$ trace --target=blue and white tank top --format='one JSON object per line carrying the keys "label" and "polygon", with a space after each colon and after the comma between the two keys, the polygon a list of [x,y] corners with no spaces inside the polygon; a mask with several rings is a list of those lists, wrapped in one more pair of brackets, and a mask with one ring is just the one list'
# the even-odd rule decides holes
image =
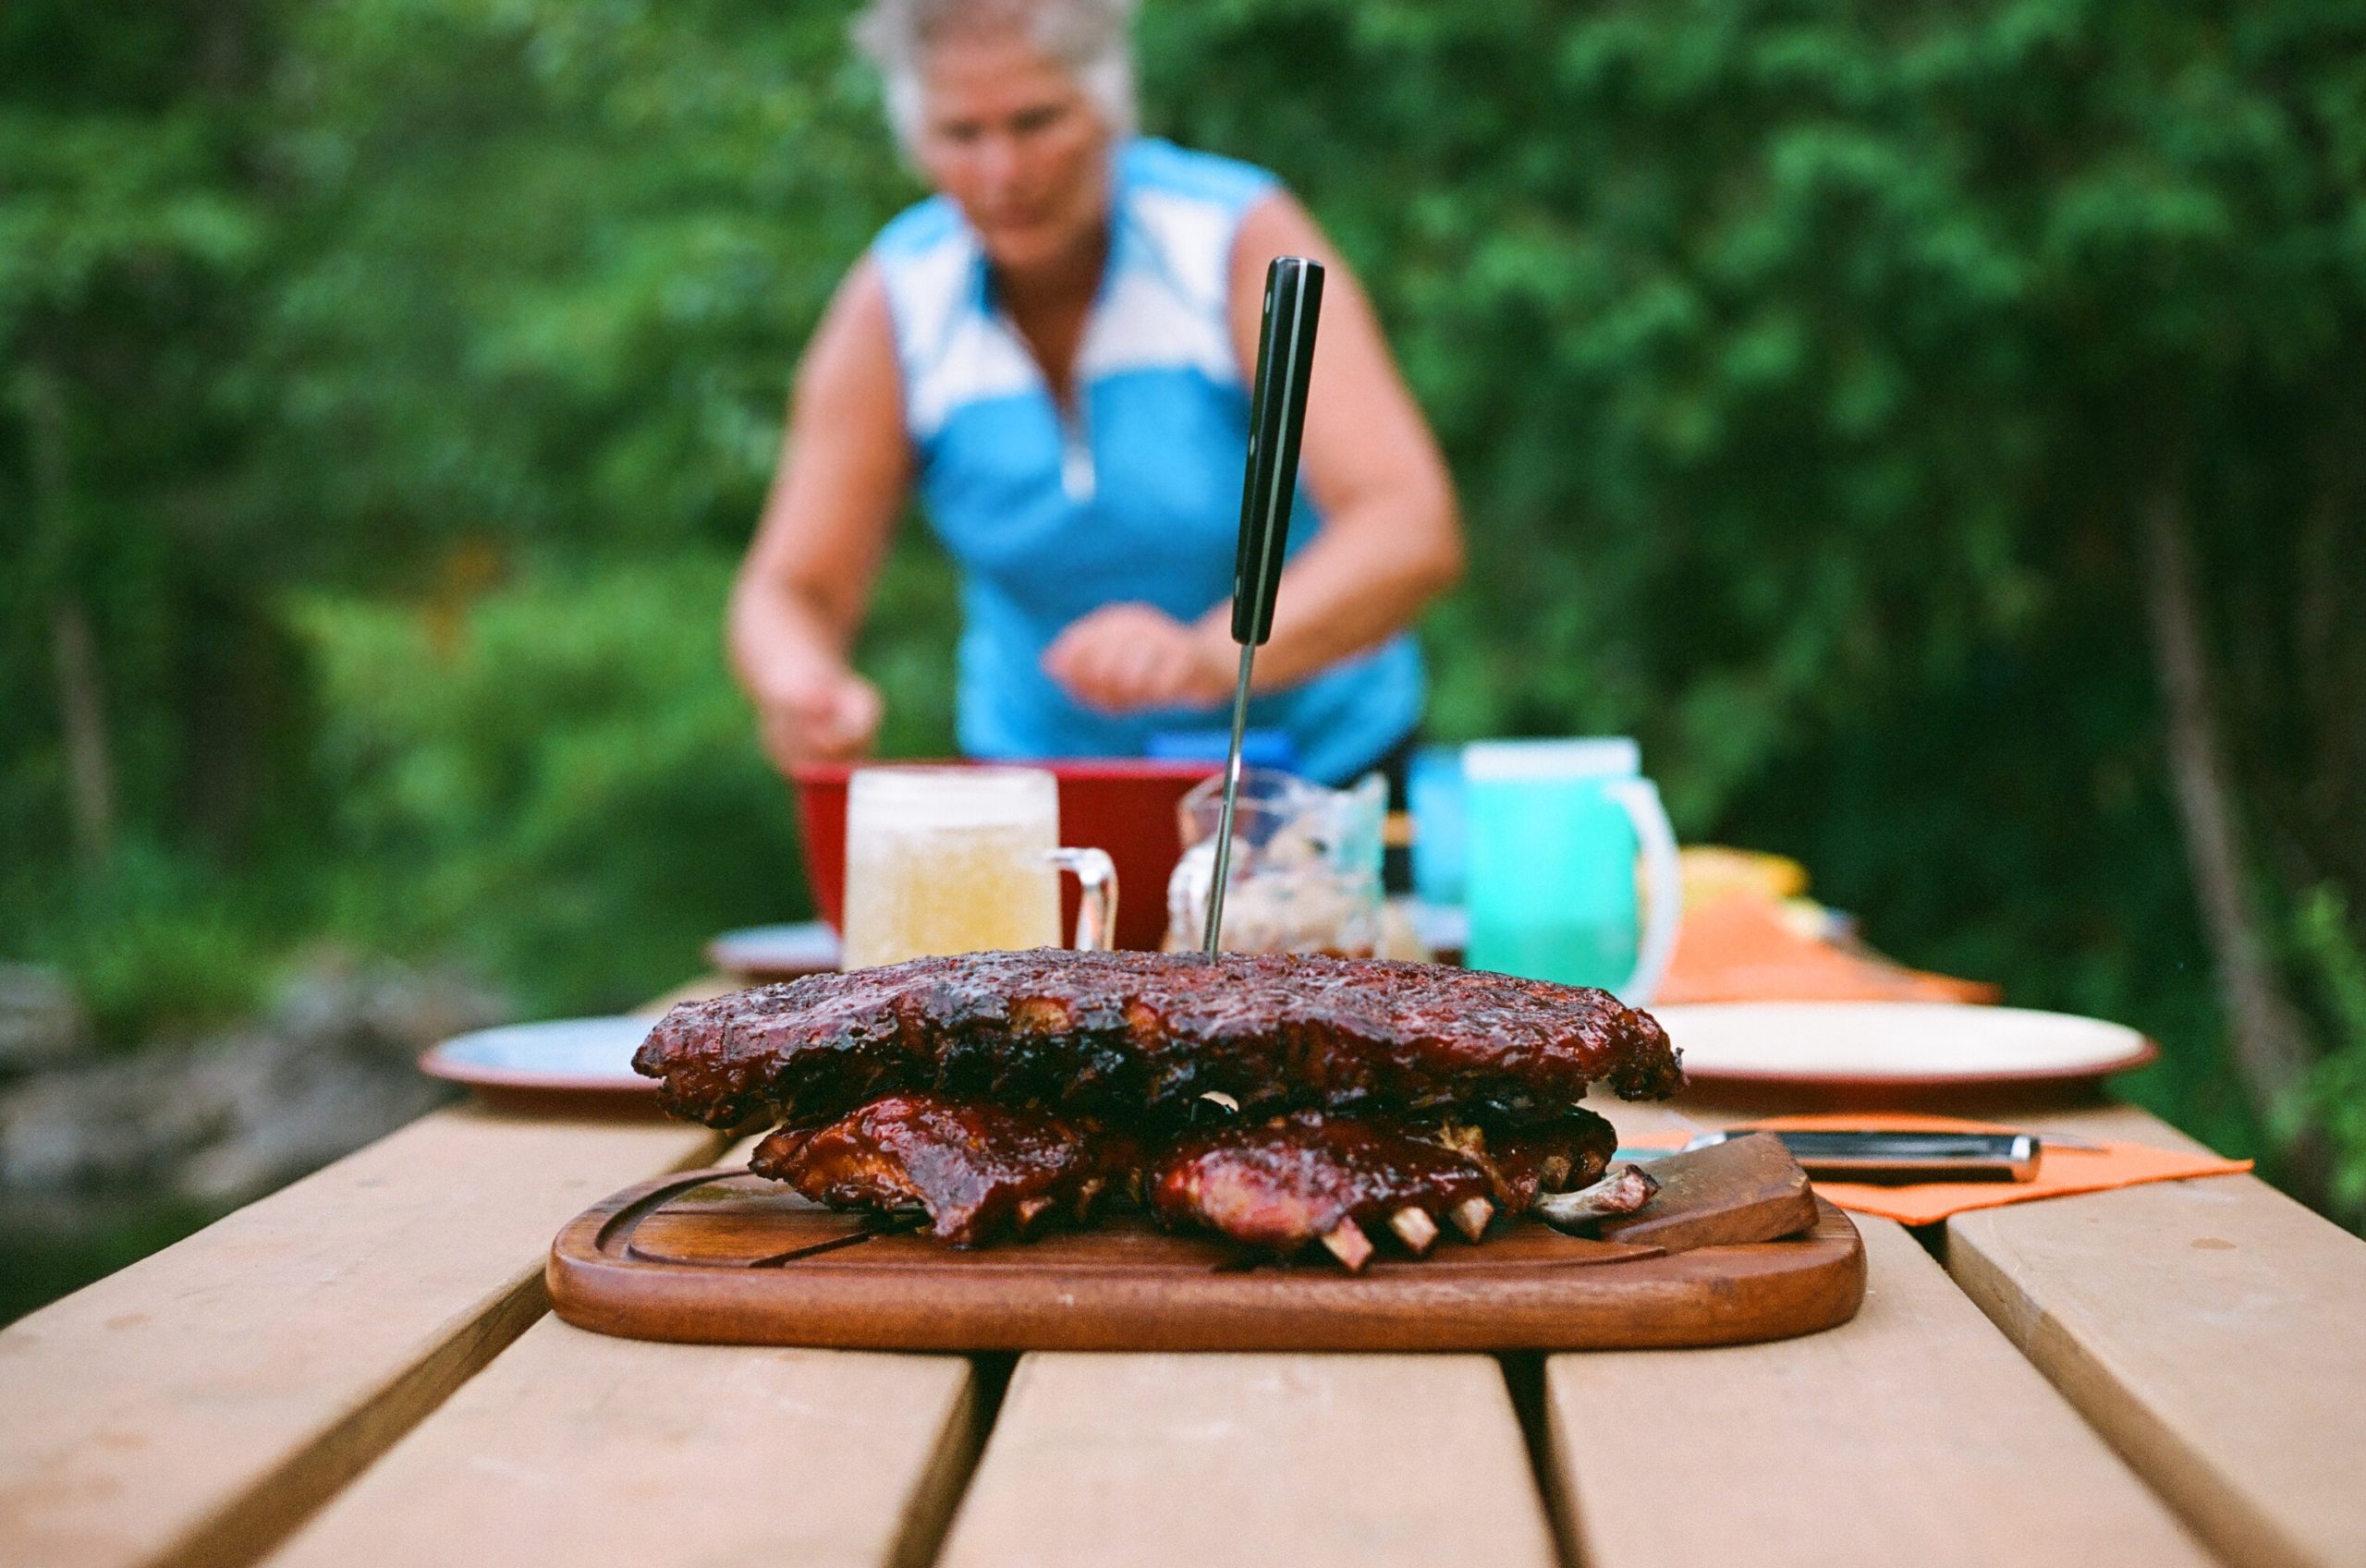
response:
{"label": "blue and white tank top", "polygon": [[[1107,602],[1144,601],[1188,623],[1230,596],[1249,416],[1246,379],[1233,346],[1228,302],[1232,247],[1243,213],[1278,182],[1252,165],[1136,139],[1114,154],[1109,257],[1074,366],[1074,418],[1066,418],[1023,338],[995,301],[984,254],[953,202],[940,195],[906,211],[884,229],[872,249],[891,306],[905,409],[925,512],[963,573],[964,626],[958,658],[957,732],[966,753],[991,759],[1140,755],[1153,734],[1226,724],[1224,708],[1102,714],[1075,700],[1040,668],[1043,652],[1068,624]],[[1252,699],[1250,723],[1288,735],[1304,774],[1336,784],[1411,733],[1424,697],[1424,668],[1411,638],[1402,635],[1296,685]],[[1292,552],[1321,526],[1303,491],[1293,507]]]}

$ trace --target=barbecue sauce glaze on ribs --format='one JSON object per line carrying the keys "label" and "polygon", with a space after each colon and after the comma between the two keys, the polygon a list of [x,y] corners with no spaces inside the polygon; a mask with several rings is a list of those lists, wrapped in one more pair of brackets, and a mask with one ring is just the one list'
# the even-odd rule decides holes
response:
{"label": "barbecue sauce glaze on ribs", "polygon": [[661,1100],[674,1114],[729,1128],[765,1114],[796,1125],[834,1118],[891,1091],[918,1090],[1111,1119],[1147,1130],[1180,1128],[1200,1096],[1221,1093],[1253,1118],[1302,1110],[1448,1113],[1509,1125],[1554,1118],[1599,1079],[1627,1099],[1665,1097],[1682,1085],[1677,1057],[1656,1021],[1603,991],[1433,965],[1319,956],[1035,951],[923,958],[878,968],[811,977],[674,1007],[635,1055],[636,1071],[662,1080]]}
{"label": "barbecue sauce glaze on ribs", "polygon": [[1024,1234],[1054,1218],[1081,1223],[1106,1191],[1138,1179],[1139,1147],[1126,1136],[1035,1111],[899,1093],[881,1098],[819,1129],[778,1129],[758,1144],[750,1163],[756,1173],[786,1182],[808,1197],[837,1207],[891,1210],[919,1207],[926,1211],[937,1240],[970,1246],[1006,1230]]}
{"label": "barbecue sauce glaze on ribs", "polygon": [[[964,1246],[1060,1221],[1082,1223],[1104,1197],[1126,1192],[1171,1226],[1208,1228],[1251,1247],[1285,1254],[1319,1240],[1352,1270],[1372,1254],[1362,1225],[1380,1222],[1414,1254],[1427,1252],[1443,1219],[1476,1241],[1494,1215],[1523,1213],[1543,1194],[1587,1186],[1604,1173],[1616,1141],[1608,1122],[1575,1104],[1594,1080],[1630,1099],[1669,1095],[1683,1083],[1677,1057],[1657,1022],[1601,991],[1430,965],[1308,956],[1082,954],[1048,949],[936,958],[762,988],[671,1010],[635,1055],[636,1070],[662,1080],[661,1100],[674,1113],[719,1126],[785,1121],[756,1150],[751,1168],[835,1207],[926,1210],[938,1239]],[[1218,1106],[1235,1114],[1219,1126],[1191,1125]]]}
{"label": "barbecue sauce glaze on ribs", "polygon": [[1615,1151],[1616,1135],[1605,1119],[1577,1107],[1554,1122],[1493,1133],[1469,1124],[1425,1124],[1335,1117],[1307,1110],[1259,1124],[1239,1124],[1180,1137],[1151,1163],[1148,1203],[1168,1226],[1209,1228],[1246,1246],[1287,1256],[1318,1240],[1351,1270],[1360,1269],[1373,1251],[1364,1227],[1383,1224],[1409,1252],[1426,1254],[1445,1221],[1475,1243],[1496,1215],[1524,1213],[1544,1194],[1591,1186],[1602,1175]]}
{"label": "barbecue sauce glaze on ribs", "polygon": [[1167,1226],[1209,1229],[1249,1246],[1286,1255],[1336,1234],[1345,1222],[1384,1223],[1421,1252],[1445,1220],[1475,1238],[1494,1214],[1524,1212],[1542,1193],[1588,1185],[1604,1172],[1616,1141],[1608,1122],[1579,1108],[1555,1123],[1494,1136],[1469,1124],[1408,1125],[1299,1112],[1262,1123],[1236,1122],[1187,1134],[1146,1158],[1141,1144],[1124,1134],[1030,1110],[900,1092],[881,1098],[821,1128],[775,1130],[755,1149],[750,1169],[833,1207],[925,1210],[936,1238],[962,1247],[1061,1221],[1082,1223],[1102,1197],[1119,1191],[1141,1197]]}
{"label": "barbecue sauce glaze on ribs", "polygon": [[[1148,1185],[1150,1204],[1162,1222],[1176,1227],[1206,1227],[1250,1246],[1287,1255],[1348,1225],[1377,1224],[1399,1213],[1419,1212],[1424,1237],[1434,1238],[1439,1218],[1488,1203],[1490,1178],[1478,1162],[1453,1149],[1388,1125],[1302,1112],[1269,1124],[1234,1126],[1181,1140],[1154,1166]],[[1357,1269],[1362,1258],[1342,1258]]]}

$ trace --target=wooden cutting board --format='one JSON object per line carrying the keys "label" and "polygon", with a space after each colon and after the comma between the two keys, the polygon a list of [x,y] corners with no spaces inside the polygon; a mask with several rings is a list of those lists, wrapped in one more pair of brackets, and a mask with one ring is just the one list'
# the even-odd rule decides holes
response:
{"label": "wooden cutting board", "polygon": [[[657,1340],[918,1350],[1555,1350],[1708,1345],[1784,1338],[1832,1327],[1853,1317],[1864,1295],[1864,1248],[1849,1220],[1782,1173],[1730,1151],[1773,1139],[1736,1140],[1704,1174],[1662,1161],[1662,1197],[1625,1223],[1632,1240],[1567,1236],[1532,1221],[1500,1222],[1478,1246],[1448,1234],[1425,1259],[1384,1253],[1355,1276],[1328,1260],[1260,1261],[1214,1238],[1165,1234],[1134,1214],[1111,1214],[1091,1230],[968,1252],[948,1249],[895,1222],[825,1209],[748,1172],[720,1169],[652,1181],[618,1194],[573,1221],[555,1241],[546,1272],[553,1306],[563,1319],[595,1331]],[[1694,1235],[1724,1242],[1679,1250]]]}

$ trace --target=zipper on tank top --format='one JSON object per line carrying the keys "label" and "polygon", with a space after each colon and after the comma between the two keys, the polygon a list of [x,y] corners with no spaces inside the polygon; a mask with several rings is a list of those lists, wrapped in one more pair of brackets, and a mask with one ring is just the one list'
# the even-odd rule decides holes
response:
{"label": "zipper on tank top", "polygon": [[[1022,354],[1047,402],[1051,405],[1059,434],[1061,480],[1063,492],[1073,504],[1085,504],[1092,501],[1097,486],[1097,471],[1091,445],[1090,419],[1086,413],[1085,389],[1074,367],[1071,371],[1073,407],[1060,397],[1033,348],[1006,308],[996,302],[993,307],[995,322]],[[1092,328],[1090,317],[1075,358],[1080,367]]]}
{"label": "zipper on tank top", "polygon": [[1061,482],[1064,494],[1076,505],[1091,504],[1097,491],[1097,469],[1092,449],[1087,392],[1081,371],[1091,359],[1090,350],[1112,276],[1119,264],[1116,227],[1126,222],[1121,193],[1113,193],[1112,226],[1108,251],[1071,360],[1069,378],[1072,403],[1062,398],[1031,344],[1006,305],[988,289],[986,298],[995,321],[1022,354],[1053,410],[1059,433]]}
{"label": "zipper on tank top", "polygon": [[1090,432],[1080,394],[1078,407],[1072,410],[1060,405],[1056,396],[1053,400],[1061,435],[1063,488],[1071,502],[1080,504],[1092,502],[1098,481],[1090,442]]}

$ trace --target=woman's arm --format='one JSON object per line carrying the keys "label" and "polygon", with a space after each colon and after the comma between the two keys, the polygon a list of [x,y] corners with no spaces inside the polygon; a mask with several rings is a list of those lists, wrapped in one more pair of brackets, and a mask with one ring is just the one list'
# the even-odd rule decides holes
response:
{"label": "woman's arm", "polygon": [[733,588],[727,634],[733,665],[757,710],[764,748],[776,766],[867,754],[881,718],[877,690],[852,671],[848,658],[909,483],[910,459],[902,422],[899,382],[884,287],[867,260],[849,273],[808,346],[799,368],[780,459],[755,537]]}
{"label": "woman's arm", "polygon": [[[1293,197],[1277,191],[1245,215],[1232,258],[1232,310],[1235,343],[1243,369],[1252,374],[1258,351],[1265,273],[1273,256],[1298,253],[1322,261],[1326,273],[1300,459],[1305,484],[1324,517],[1322,530],[1286,567],[1279,589],[1272,640],[1257,656],[1256,675],[1260,688],[1299,681],[1342,657],[1369,649],[1409,625],[1427,604],[1460,579],[1464,552],[1452,481],[1433,435],[1389,354],[1376,315],[1354,273]],[[1213,608],[1196,626],[1229,640],[1229,603]]]}
{"label": "woman's arm", "polygon": [[[1442,455],[1387,351],[1374,311],[1351,271],[1294,198],[1276,191],[1244,215],[1232,255],[1231,326],[1245,373],[1256,365],[1266,267],[1277,254],[1310,255],[1325,267],[1324,291],[1301,456],[1303,481],[1324,515],[1322,531],[1287,565],[1281,580],[1271,641],[1256,659],[1255,684],[1260,690],[1294,683],[1394,635],[1461,577],[1463,554],[1456,500]],[[1045,656],[1046,668],[1083,699],[1109,709],[1219,701],[1231,691],[1237,659],[1227,600],[1185,626],[1143,604],[1111,605],[1071,625]]]}

